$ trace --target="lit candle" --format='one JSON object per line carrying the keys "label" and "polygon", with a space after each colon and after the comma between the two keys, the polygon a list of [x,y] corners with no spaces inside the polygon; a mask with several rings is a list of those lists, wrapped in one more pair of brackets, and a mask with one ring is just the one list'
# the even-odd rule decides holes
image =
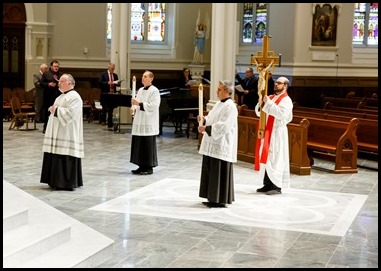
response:
{"label": "lit candle", "polygon": [[133,76],[132,83],[132,98],[135,98],[136,96],[136,78],[137,77]]}
{"label": "lit candle", "polygon": [[199,85],[199,86],[199,114],[201,121],[200,119],[199,126],[202,126],[203,124],[203,120],[201,119],[203,116],[203,86],[201,82]]}

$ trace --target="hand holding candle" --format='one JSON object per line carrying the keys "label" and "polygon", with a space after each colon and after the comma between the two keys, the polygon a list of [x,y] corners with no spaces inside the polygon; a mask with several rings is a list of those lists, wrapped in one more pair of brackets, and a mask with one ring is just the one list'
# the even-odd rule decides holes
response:
{"label": "hand holding candle", "polygon": [[199,97],[199,118],[200,116],[199,126],[203,126],[203,86],[201,82],[199,85],[199,95],[198,93]]}

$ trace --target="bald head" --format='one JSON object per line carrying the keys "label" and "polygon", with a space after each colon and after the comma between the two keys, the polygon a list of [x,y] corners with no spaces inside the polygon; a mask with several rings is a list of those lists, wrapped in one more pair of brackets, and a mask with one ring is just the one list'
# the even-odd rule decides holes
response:
{"label": "bald head", "polygon": [[279,77],[277,80],[277,82],[281,82],[284,83],[284,84],[287,88],[289,85],[289,80],[285,77]]}

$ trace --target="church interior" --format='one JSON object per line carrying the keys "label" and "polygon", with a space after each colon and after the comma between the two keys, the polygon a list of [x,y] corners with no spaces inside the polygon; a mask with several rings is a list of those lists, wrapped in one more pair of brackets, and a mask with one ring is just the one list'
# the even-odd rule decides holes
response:
{"label": "church interior", "polygon": [[[378,5],[365,5],[367,42],[360,44],[360,35],[364,36],[357,15],[358,4],[282,3],[253,4],[249,3],[152,3],[148,5],[125,3],[3,3],[3,267],[38,268],[46,267],[61,268],[81,267],[92,268],[333,268],[378,268]],[[243,77],[246,67],[255,67],[257,59],[265,65],[273,64],[272,78],[287,77],[290,82],[288,93],[293,102],[293,120],[288,126],[289,137],[291,184],[278,195],[268,195],[255,192],[262,184],[258,173],[253,169],[255,142],[253,134],[259,124],[253,110],[238,104],[238,161],[233,165],[235,201],[226,208],[206,208],[198,195],[202,158],[198,151],[202,137],[197,131],[196,115],[199,109],[200,84],[203,98],[202,108],[207,113],[218,100],[216,89],[220,80],[235,80],[236,72]],[[40,182],[42,162],[43,123],[36,122],[33,113],[35,93],[33,78],[42,63],[48,63],[58,59],[60,72],[74,75],[76,89],[84,102],[83,113],[85,156],[82,160],[84,185],[71,191],[57,191]],[[161,132],[156,138],[159,164],[150,175],[135,175],[130,172],[137,167],[130,162],[132,117],[129,110],[134,77],[138,88],[142,87],[141,78],[145,70],[151,70],[155,76],[153,83],[161,92],[160,117]],[[100,97],[99,78],[110,62],[115,64],[115,71],[123,81],[114,101],[113,127],[103,126],[100,120],[99,101]],[[18,119],[10,101],[14,95],[20,98],[25,115]],[[184,67],[190,69],[192,85],[185,87],[181,81]],[[144,27],[137,29],[135,23],[142,18],[152,21],[143,26],[150,29],[145,36]],[[260,23],[251,25],[245,15],[255,12]],[[232,98],[238,103],[238,96],[234,93]],[[155,33],[155,25],[163,30]]]}

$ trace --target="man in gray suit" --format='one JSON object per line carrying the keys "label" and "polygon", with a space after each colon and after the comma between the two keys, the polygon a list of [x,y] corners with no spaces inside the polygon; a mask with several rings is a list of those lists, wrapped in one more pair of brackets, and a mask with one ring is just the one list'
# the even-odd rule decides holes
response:
{"label": "man in gray suit", "polygon": [[43,102],[44,87],[41,84],[41,82],[42,74],[48,70],[48,64],[44,63],[40,65],[39,73],[34,75],[35,96],[35,102],[34,104],[36,116],[36,122],[43,122],[41,111],[42,110]]}

